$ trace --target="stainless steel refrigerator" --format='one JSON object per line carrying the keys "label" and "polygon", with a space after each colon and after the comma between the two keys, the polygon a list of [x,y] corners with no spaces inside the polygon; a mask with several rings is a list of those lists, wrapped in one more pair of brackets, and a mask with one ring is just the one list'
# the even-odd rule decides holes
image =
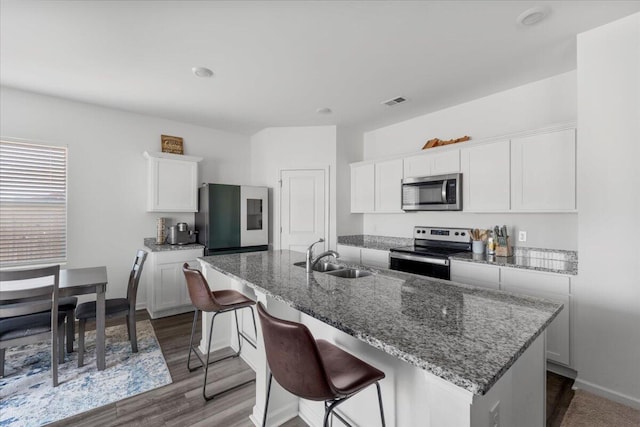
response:
{"label": "stainless steel refrigerator", "polygon": [[205,245],[204,255],[210,255],[224,253],[244,252],[268,249],[268,188],[264,187],[217,184],[204,184],[199,190],[199,209],[195,216],[195,225],[198,232],[198,243]]}

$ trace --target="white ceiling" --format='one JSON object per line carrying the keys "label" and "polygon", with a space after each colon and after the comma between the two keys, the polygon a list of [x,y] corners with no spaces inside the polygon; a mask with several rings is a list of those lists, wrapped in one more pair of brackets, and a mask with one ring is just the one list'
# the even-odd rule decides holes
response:
{"label": "white ceiling", "polygon": [[[167,1],[52,1],[0,0],[0,84],[11,87],[222,129],[250,134],[265,127],[334,124],[368,130],[574,69],[576,65],[576,34],[640,10],[640,1],[434,1],[392,2],[338,1],[316,2],[295,1],[275,2]],[[516,24],[516,16],[532,6],[547,6],[551,12],[547,20],[526,29]],[[196,78],[190,71],[195,65],[211,68],[216,75],[209,79]],[[406,96],[410,101],[392,108],[379,103],[395,96]],[[318,115],[316,108],[330,107],[334,114]]]}

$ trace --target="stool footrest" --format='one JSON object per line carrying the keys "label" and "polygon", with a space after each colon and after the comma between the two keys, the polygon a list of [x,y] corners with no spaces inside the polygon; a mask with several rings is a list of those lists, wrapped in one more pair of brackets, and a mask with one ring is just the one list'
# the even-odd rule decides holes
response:
{"label": "stool footrest", "polygon": [[257,345],[255,341],[250,337],[248,336],[243,332],[239,332],[239,335],[250,345],[255,349],[257,349]]}
{"label": "stool footrest", "polygon": [[239,384],[238,384],[219,392],[215,393],[211,395],[207,395],[205,391],[203,389],[203,396],[206,401],[212,400],[213,399],[219,396],[237,389],[251,383],[253,383],[257,380],[253,379],[252,379]]}

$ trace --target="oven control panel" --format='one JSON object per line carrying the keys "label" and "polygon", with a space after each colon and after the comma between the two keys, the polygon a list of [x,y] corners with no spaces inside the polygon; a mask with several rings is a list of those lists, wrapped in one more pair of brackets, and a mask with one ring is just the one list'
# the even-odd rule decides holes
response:
{"label": "oven control panel", "polygon": [[471,241],[471,234],[469,229],[459,228],[441,228],[417,226],[414,229],[414,238],[424,240],[433,240],[449,242],[456,242],[467,243]]}

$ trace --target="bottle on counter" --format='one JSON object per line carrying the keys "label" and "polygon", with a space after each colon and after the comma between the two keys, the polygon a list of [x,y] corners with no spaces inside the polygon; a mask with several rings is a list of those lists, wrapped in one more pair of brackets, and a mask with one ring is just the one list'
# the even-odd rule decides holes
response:
{"label": "bottle on counter", "polygon": [[490,255],[495,255],[495,242],[493,237],[489,237],[487,241],[487,254]]}

